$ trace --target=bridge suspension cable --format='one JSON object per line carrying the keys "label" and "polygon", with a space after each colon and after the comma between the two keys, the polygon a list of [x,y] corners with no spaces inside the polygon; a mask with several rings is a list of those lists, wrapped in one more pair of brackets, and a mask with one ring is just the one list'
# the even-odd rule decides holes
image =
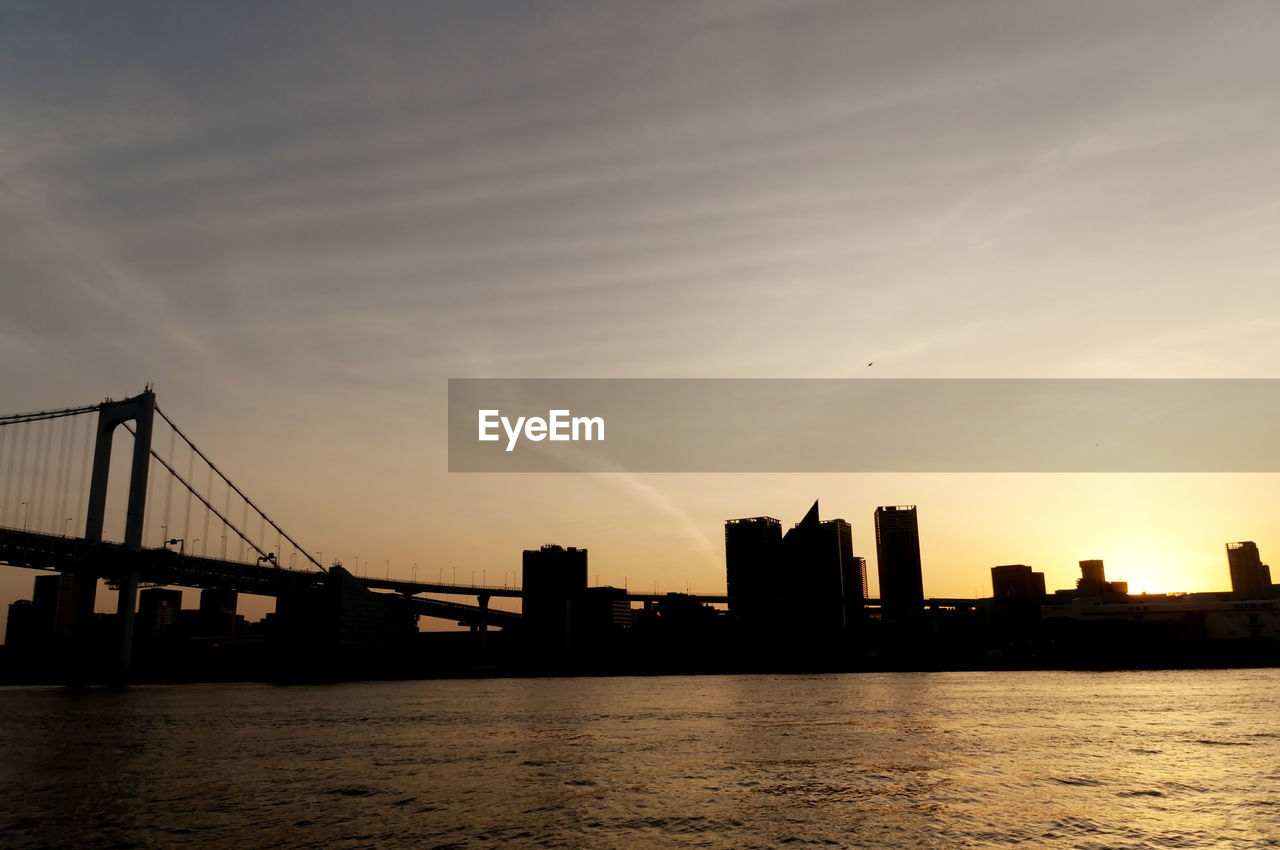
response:
{"label": "bridge suspension cable", "polygon": [[[109,399],[95,404],[0,415],[0,524],[66,534],[68,523],[84,516],[89,470],[94,453],[95,429],[88,414],[98,413],[113,402]],[[204,553],[209,548],[210,516],[215,517],[249,548],[263,560],[279,565],[282,552],[266,552],[268,526],[277,533],[277,551],[285,541],[323,573],[327,569],[251,499],[156,405],[153,409],[171,429],[167,458],[161,455],[153,438],[149,456],[170,474],[163,492],[155,488],[144,513],[143,523],[160,522],[166,541],[180,537],[188,543],[190,532],[200,533],[200,519],[190,516],[194,499],[205,508],[203,524]],[[176,437],[180,437],[190,451],[186,476],[177,471]],[[201,493],[193,483],[197,474],[196,456],[209,468],[207,492]],[[238,525],[230,521],[233,491],[244,503],[244,518]],[[261,517],[258,543],[247,533],[250,509]],[[215,508],[215,475],[225,484],[225,508]],[[175,479],[188,491],[185,498],[174,504],[172,483]],[[122,425],[136,439],[136,430],[125,421]],[[222,557],[228,556],[224,533]],[[10,428],[28,423],[29,428]]]}
{"label": "bridge suspension cable", "polygon": [[[57,409],[0,415],[0,524],[51,533],[67,533],[70,522],[77,517],[83,518],[87,494],[84,477],[89,448],[81,452],[76,438],[90,418],[87,414],[97,413],[103,404],[93,404]],[[72,490],[77,465],[81,470],[78,489]]]}
{"label": "bridge suspension cable", "polygon": [[[259,560],[269,560],[269,555],[254,542],[222,513],[218,510],[153,449],[150,450],[151,457],[161,464],[170,474],[172,479],[176,479],[193,495],[230,530],[235,532],[244,542],[261,556]],[[128,423],[123,423],[123,427],[136,437],[134,430]]]}
{"label": "bridge suspension cable", "polygon": [[208,466],[215,473],[251,508],[282,537],[287,540],[308,560],[321,570],[326,571],[324,567],[304,548],[299,544],[273,520],[221,471],[197,445],[156,405],[154,410],[170,427]]}
{"label": "bridge suspension cable", "polygon": [[46,411],[0,415],[0,425],[19,424],[67,417],[97,411],[103,406],[99,403],[94,405]]}

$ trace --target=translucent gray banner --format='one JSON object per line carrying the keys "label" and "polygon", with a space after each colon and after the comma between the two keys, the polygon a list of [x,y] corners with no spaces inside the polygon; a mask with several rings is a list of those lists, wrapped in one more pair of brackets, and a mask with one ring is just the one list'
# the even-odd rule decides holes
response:
{"label": "translucent gray banner", "polygon": [[1280,472],[1280,452],[1275,435],[1280,416],[1280,379],[450,379],[449,384],[449,471],[454,472]]}

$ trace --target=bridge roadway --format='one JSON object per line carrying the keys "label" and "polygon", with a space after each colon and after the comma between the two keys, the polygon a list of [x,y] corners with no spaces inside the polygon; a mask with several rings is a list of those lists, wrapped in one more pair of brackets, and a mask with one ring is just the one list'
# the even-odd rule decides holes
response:
{"label": "bridge roadway", "polygon": [[[134,571],[141,581],[157,585],[215,589],[267,596],[323,588],[326,574],[309,570],[298,570],[267,564],[252,564],[153,548],[130,551],[124,544],[71,537],[0,527],[0,564],[49,571],[87,571],[109,581]],[[504,586],[462,585],[364,577],[354,577],[369,589],[394,591],[411,599],[417,613],[470,625],[508,626],[520,622],[519,613],[487,608],[490,597],[522,598],[522,589]],[[663,602],[676,595],[700,604],[727,604],[727,595],[647,593],[626,592],[623,598],[631,602]],[[932,598],[921,603],[925,611],[975,611],[978,599]],[[418,594],[435,594],[477,598],[479,605],[422,597]],[[879,599],[866,599],[862,607],[873,611],[882,607]],[[807,600],[775,596],[763,602],[803,602]]]}
{"label": "bridge roadway", "polygon": [[[434,593],[473,596],[487,595],[491,597],[512,597],[519,598],[523,596],[522,589],[505,586],[470,585],[455,585],[425,582],[404,581],[397,579],[381,579],[373,577],[365,577],[358,579],[368,587],[393,590],[398,592],[411,594],[422,593]],[[625,597],[628,601],[645,602],[658,602],[665,601],[673,594],[667,593],[648,593],[626,592]],[[728,595],[686,594],[675,594],[705,604],[726,604],[729,600]]]}
{"label": "bridge roadway", "polygon": [[[137,572],[139,581],[155,585],[208,588],[267,596],[324,588],[326,574],[316,571],[291,569],[268,564],[255,564],[189,554],[166,548],[131,551],[124,544],[0,527],[0,564],[47,571],[86,571],[109,582],[130,572]],[[522,589],[504,586],[464,585],[366,577],[353,578],[372,590],[390,590],[409,598],[417,613],[474,627],[507,627],[520,623],[520,613],[487,607],[492,597],[522,598]],[[434,594],[477,598],[481,605],[423,597],[419,594]],[[628,601],[663,601],[666,594],[627,594]],[[705,603],[728,602],[725,596],[689,597]]]}
{"label": "bridge roadway", "polygon": [[[143,548],[135,553],[121,543],[89,540],[0,527],[0,564],[46,571],[84,571],[111,582],[130,572],[136,572],[140,581],[155,585],[206,588],[269,596],[324,588],[326,579],[324,572],[296,570],[269,564],[252,564],[177,552],[170,549]],[[374,581],[355,577],[369,588],[390,589],[409,597],[417,613],[474,626],[483,622],[489,626],[504,627],[520,622],[520,614],[447,600],[423,598],[415,594],[432,593],[481,598],[496,595],[519,596],[520,592],[509,589],[406,582]]]}

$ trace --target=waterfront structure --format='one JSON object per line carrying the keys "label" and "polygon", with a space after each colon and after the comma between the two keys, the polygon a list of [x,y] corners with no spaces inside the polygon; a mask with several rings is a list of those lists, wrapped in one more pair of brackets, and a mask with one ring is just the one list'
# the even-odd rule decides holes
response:
{"label": "waterfront structure", "polygon": [[[1136,636],[1145,636],[1149,642],[1140,648],[1150,657],[1164,651],[1159,642],[1167,641],[1169,646],[1240,641],[1267,641],[1271,652],[1280,641],[1280,600],[1240,600],[1221,593],[1203,592],[1171,595],[1154,594],[1118,595],[1103,600],[1081,596],[1051,600],[1041,609],[1044,621],[1070,622],[1081,630],[1076,635],[1089,638],[1092,643],[1105,646],[1108,640],[1114,640],[1113,649],[1134,649],[1118,638],[1132,639]],[[1116,631],[1116,625],[1124,626],[1126,631]]]}

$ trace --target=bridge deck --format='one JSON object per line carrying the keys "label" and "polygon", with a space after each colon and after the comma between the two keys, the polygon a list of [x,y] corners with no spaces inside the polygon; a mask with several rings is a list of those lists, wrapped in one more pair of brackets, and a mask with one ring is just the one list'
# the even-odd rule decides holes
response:
{"label": "bridge deck", "polygon": [[[144,548],[133,552],[123,544],[0,527],[0,563],[33,569],[71,572],[84,571],[109,580],[136,571],[140,580],[154,584],[226,590],[269,596],[323,587],[325,573],[191,555],[167,549]],[[420,593],[478,598],[490,597],[522,598],[523,589],[501,586],[461,585],[357,576],[357,580],[370,589],[387,590],[415,598],[419,611],[429,616],[474,621],[482,608],[457,602],[421,598]],[[653,603],[677,597],[701,604],[728,604],[728,595],[643,593],[628,592],[620,597],[630,602]],[[978,599],[935,598],[918,603],[926,610],[975,610]],[[520,614],[488,608],[487,621],[495,626],[519,619]],[[794,598],[769,598],[760,602],[831,604],[831,600],[809,600]],[[881,599],[865,599],[860,604],[869,610],[881,607]]]}

